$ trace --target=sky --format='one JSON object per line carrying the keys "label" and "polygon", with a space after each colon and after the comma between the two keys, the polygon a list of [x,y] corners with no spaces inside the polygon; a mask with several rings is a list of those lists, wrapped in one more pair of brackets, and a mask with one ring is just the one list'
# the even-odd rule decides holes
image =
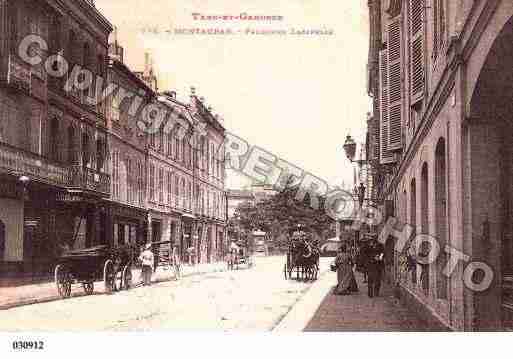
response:
{"label": "sky", "polygon": [[[343,151],[345,136],[349,133],[359,142],[364,142],[366,113],[371,110],[371,102],[366,92],[368,43],[368,16],[366,0],[250,0],[152,0],[96,0],[96,7],[117,27],[117,40],[125,50],[125,61],[134,71],[143,69],[145,52],[150,51],[157,72],[160,90],[176,90],[178,98],[187,102],[191,85],[223,119],[222,124],[230,132],[323,179],[331,185],[351,184],[353,179],[353,170]],[[282,16],[283,20],[270,23],[259,21],[206,21],[194,20],[192,13],[208,15],[240,15]],[[333,35],[245,35],[246,28],[258,30],[320,29],[333,31]],[[171,32],[176,28],[231,29],[236,35],[176,35]],[[241,187],[246,181],[231,173],[227,181],[227,188]]]}

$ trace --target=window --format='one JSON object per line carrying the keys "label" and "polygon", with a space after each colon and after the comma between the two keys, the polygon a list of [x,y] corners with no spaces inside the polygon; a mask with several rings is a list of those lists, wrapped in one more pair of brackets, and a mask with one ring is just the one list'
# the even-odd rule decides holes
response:
{"label": "window", "polygon": [[149,171],[149,189],[150,199],[151,201],[155,201],[156,200],[155,191],[155,166],[152,164],[150,164]]}
{"label": "window", "polygon": [[132,183],[132,170],[133,172],[132,166],[132,162],[130,158],[127,158],[126,161],[126,198],[128,203],[132,203],[133,192]]}
{"label": "window", "polygon": [[119,153],[118,151],[114,151],[112,157],[112,173],[113,193],[113,197],[116,199],[120,198],[119,197]]}
{"label": "window", "polygon": [[192,186],[191,182],[188,182],[188,196],[187,194],[188,200],[188,209],[191,210],[192,210]]}
{"label": "window", "polygon": [[175,156],[176,154],[176,160],[178,161],[182,161],[181,146],[181,141],[177,134],[176,141],[176,151]]}
{"label": "window", "polygon": [[173,155],[173,133],[171,130],[167,135],[167,155],[170,157],[174,156]]}
{"label": "window", "polygon": [[68,37],[68,41],[67,58],[71,62],[75,62],[75,55],[74,57],[75,52],[76,40],[76,36],[73,30],[70,30]]}
{"label": "window", "polygon": [[82,164],[84,168],[89,166],[90,159],[90,145],[89,136],[87,133],[83,133],[82,138]]}
{"label": "window", "polygon": [[443,47],[445,42],[446,23],[445,14],[445,0],[433,0],[433,57],[435,60],[438,56],[439,52]]}
{"label": "window", "polygon": [[139,199],[139,203],[141,206],[144,205],[144,169],[143,165],[141,161],[139,161],[138,166],[138,187]]}
{"label": "window", "polygon": [[159,180],[158,184],[159,188],[159,203],[163,203],[164,201],[164,171],[163,169],[159,169]]}
{"label": "window", "polygon": [[[417,206],[416,205],[416,182],[415,178],[413,178],[410,185],[410,225],[412,226],[413,230],[412,238],[415,238],[415,234],[417,230],[416,215]],[[412,272],[412,284],[416,286],[417,280],[417,264]],[[414,249],[410,249],[410,254],[414,255]]]}
{"label": "window", "polygon": [[175,207],[179,207],[180,190],[179,187],[179,177],[177,174],[175,177]]}
{"label": "window", "polygon": [[[445,141],[442,137],[438,142],[435,152],[435,219],[437,240],[441,248],[445,248],[447,241],[447,201],[446,181],[447,177],[446,170],[446,156]],[[447,264],[447,253],[443,250],[441,250],[436,260],[437,274],[437,297],[440,299],[447,299],[448,295],[448,282],[447,277],[442,273]]]}
{"label": "window", "polygon": [[187,141],[185,137],[184,138],[182,141],[182,159],[185,166],[187,162],[186,150],[187,146]]}
{"label": "window", "polygon": [[18,18],[19,14],[18,13],[18,9],[15,4],[15,2],[11,2],[10,5],[10,39],[10,44],[11,52],[13,53],[17,53],[18,43]]}
{"label": "window", "polygon": [[[428,176],[428,167],[427,163],[424,163],[421,173],[421,234],[429,234],[429,192],[428,185],[429,187]],[[429,292],[429,280],[430,282],[429,274],[430,268],[429,264],[422,265],[421,278],[422,288],[427,296]],[[424,248],[420,248],[419,252],[425,257],[429,252],[429,244],[425,242],[422,244],[425,244]]]}
{"label": "window", "polygon": [[71,124],[68,128],[68,163],[72,165],[75,161],[75,148],[74,150],[75,144],[75,132],[74,128]]}
{"label": "window", "polygon": [[410,29],[409,27],[410,39],[409,43],[410,73],[410,77],[409,81],[411,102],[413,105],[422,100],[424,91],[425,78],[424,69],[425,68],[424,61],[424,26],[425,21],[424,17],[425,7],[425,0],[410,0],[409,5]]}
{"label": "window", "polygon": [[96,147],[97,151],[96,157],[97,157],[96,161],[97,165],[97,170],[98,172],[102,171],[104,166],[105,160],[105,150],[106,146],[105,145],[105,141],[101,139],[97,139],[97,143]]}
{"label": "window", "polygon": [[181,185],[182,185],[181,191],[182,195],[182,208],[187,208],[187,195],[186,188],[185,179],[182,179]]}
{"label": "window", "polygon": [[172,185],[173,180],[172,176],[172,172],[169,171],[167,174],[167,191],[168,196],[167,201],[168,205],[171,205],[172,203],[172,194],[173,196]]}
{"label": "window", "polygon": [[59,127],[59,122],[57,118],[53,117],[50,124],[50,142],[49,157],[53,160],[58,161],[59,157],[58,149]]}

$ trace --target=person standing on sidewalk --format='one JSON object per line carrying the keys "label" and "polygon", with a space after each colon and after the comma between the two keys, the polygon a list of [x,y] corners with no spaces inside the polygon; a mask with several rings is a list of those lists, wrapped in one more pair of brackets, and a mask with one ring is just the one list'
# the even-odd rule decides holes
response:
{"label": "person standing on sidewalk", "polygon": [[381,288],[381,282],[384,264],[384,248],[382,244],[378,242],[374,237],[370,241],[369,246],[367,250],[367,263],[368,285],[368,296],[372,298],[373,297],[379,296],[380,286]]}
{"label": "person standing on sidewalk", "polygon": [[351,255],[347,251],[346,244],[341,244],[338,254],[335,260],[335,263],[337,271],[337,286],[335,290],[335,294],[340,295],[347,295],[353,292],[357,292],[358,290],[356,282],[353,271],[353,263],[351,259]]}
{"label": "person standing on sidewalk", "polygon": [[151,243],[147,243],[145,247],[145,250],[140,254],[139,258],[142,263],[142,267],[143,285],[148,286],[151,284],[151,276],[153,271],[154,263],[154,255],[150,248],[152,247]]}

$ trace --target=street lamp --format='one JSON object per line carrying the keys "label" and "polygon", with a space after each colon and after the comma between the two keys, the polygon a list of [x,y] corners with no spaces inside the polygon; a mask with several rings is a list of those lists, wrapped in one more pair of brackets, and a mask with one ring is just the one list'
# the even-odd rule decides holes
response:
{"label": "street lamp", "polygon": [[355,162],[354,161],[356,150],[356,143],[349,134],[346,137],[346,140],[343,147],[347,157],[351,162]]}

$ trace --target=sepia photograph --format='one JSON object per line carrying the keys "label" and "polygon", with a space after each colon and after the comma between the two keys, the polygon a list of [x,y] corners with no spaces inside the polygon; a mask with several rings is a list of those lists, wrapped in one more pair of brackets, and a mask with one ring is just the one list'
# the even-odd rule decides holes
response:
{"label": "sepia photograph", "polygon": [[493,332],[492,341],[513,330],[513,128],[513,2],[509,0],[20,0],[0,0],[0,331],[1,353],[40,353],[55,358],[94,342],[92,353],[129,356],[158,355],[172,341],[175,356],[285,356],[299,358],[324,355],[393,356],[395,345],[405,347],[399,354],[431,357],[424,332],[438,343],[471,351],[473,333]]}

